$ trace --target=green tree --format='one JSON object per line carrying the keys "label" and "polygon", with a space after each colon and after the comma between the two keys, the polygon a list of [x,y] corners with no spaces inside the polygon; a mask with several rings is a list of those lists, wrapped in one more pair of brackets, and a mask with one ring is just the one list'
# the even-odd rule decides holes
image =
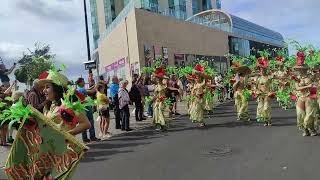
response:
{"label": "green tree", "polygon": [[36,43],[35,45],[35,49],[32,51],[28,48],[29,53],[23,53],[23,54],[22,58],[17,62],[21,65],[20,66],[14,73],[16,78],[19,82],[24,83],[28,85],[31,85],[34,80],[38,78],[41,73],[48,70],[52,67],[53,63],[53,58],[56,56],[53,54],[51,54],[49,45],[41,45],[40,43]]}

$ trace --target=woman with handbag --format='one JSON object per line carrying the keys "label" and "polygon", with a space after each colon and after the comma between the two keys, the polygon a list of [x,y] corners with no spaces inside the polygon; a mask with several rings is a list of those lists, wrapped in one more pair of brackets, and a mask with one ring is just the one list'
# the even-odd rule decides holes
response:
{"label": "woman with handbag", "polygon": [[108,132],[110,122],[109,105],[109,100],[105,94],[104,93],[104,84],[100,83],[99,82],[96,86],[97,94],[97,105],[100,118],[100,131],[101,131],[100,135],[103,139],[112,137],[110,132]]}

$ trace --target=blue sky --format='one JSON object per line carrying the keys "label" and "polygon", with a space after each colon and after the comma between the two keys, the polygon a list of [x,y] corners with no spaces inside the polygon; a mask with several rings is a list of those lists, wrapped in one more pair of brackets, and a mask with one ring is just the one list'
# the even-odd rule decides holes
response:
{"label": "blue sky", "polygon": [[[0,55],[5,59],[5,63],[10,65],[21,56],[23,51],[27,51],[27,48],[32,48],[35,42],[47,43],[51,45],[53,54],[56,54],[56,61],[67,65],[68,69],[66,73],[70,79],[74,79],[80,76],[85,76],[86,72],[83,69],[82,62],[86,61],[86,47],[84,23],[83,0],[1,0],[0,13],[0,31],[1,35],[0,42]],[[295,39],[304,43],[311,43],[320,48],[320,23],[317,22],[317,17],[320,7],[320,0],[269,0],[265,1],[255,0],[222,0],[222,9],[227,12],[238,16],[281,33],[287,38]]]}

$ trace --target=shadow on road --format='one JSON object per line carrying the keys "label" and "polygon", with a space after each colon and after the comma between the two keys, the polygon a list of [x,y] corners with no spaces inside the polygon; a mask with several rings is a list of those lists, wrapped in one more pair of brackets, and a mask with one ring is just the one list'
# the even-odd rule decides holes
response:
{"label": "shadow on road", "polygon": [[86,153],[84,157],[81,161],[81,162],[88,163],[92,162],[103,161],[107,160],[106,156],[111,156],[117,154],[134,152],[130,150],[121,151],[119,150],[109,150],[107,151],[90,151]]}

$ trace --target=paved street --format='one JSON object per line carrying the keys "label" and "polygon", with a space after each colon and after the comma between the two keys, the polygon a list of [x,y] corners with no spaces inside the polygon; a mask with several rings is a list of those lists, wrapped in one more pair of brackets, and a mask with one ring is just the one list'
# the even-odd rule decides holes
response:
{"label": "paved street", "polygon": [[[114,137],[108,141],[90,145],[90,150],[80,164],[73,179],[82,180],[98,180],[102,179],[115,180],[226,180],[286,180],[319,179],[320,175],[319,169],[320,155],[320,137],[303,138],[295,125],[295,110],[284,111],[278,108],[273,107],[274,126],[267,128],[260,124],[253,122],[244,123],[235,121],[235,115],[232,102],[217,107],[214,117],[207,120],[208,126],[204,129],[197,129],[188,119],[186,115],[172,122],[170,130],[165,133],[157,133],[151,127]],[[250,106],[250,112],[254,119],[256,106],[251,101]]]}

